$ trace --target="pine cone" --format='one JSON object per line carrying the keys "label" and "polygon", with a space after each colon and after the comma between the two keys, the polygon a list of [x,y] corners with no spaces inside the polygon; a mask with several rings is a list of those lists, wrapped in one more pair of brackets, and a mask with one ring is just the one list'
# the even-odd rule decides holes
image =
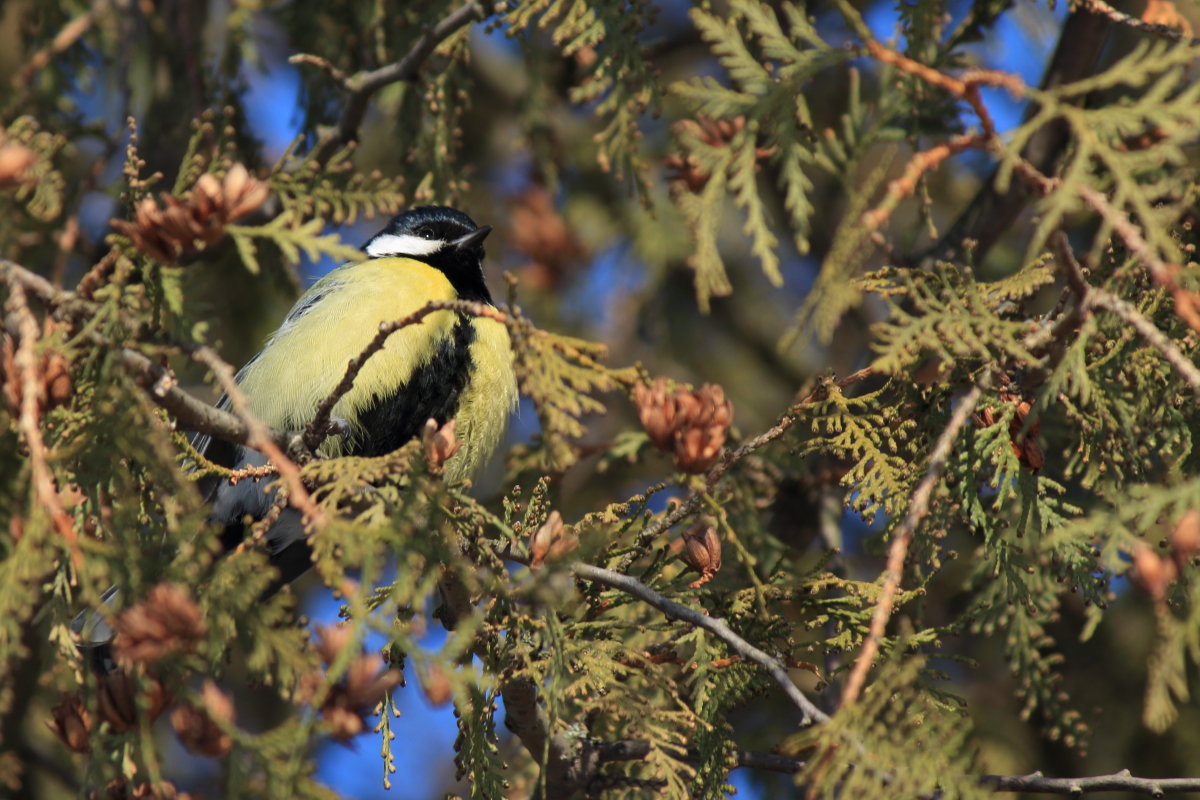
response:
{"label": "pine cone", "polygon": [[160,583],[152,589],[145,600],[125,610],[113,623],[119,636],[114,645],[118,660],[125,663],[152,663],[174,652],[191,652],[204,634],[205,630],[200,609],[183,588],[172,584]]}

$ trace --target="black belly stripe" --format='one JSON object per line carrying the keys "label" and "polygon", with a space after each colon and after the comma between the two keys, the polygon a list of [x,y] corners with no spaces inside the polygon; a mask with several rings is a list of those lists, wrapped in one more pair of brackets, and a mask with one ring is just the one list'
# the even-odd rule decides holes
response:
{"label": "black belly stripe", "polygon": [[472,317],[461,314],[450,336],[440,341],[432,358],[417,368],[407,381],[392,394],[375,397],[369,407],[358,416],[358,428],[364,432],[350,444],[348,455],[377,456],[392,452],[418,435],[427,419],[432,418],[443,424],[454,417],[471,374],[470,347],[476,337]]}

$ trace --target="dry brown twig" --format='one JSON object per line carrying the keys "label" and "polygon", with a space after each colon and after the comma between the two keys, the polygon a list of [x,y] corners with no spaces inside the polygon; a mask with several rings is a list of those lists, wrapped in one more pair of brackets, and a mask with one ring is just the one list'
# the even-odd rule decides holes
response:
{"label": "dry brown twig", "polygon": [[1028,87],[1015,75],[995,70],[973,69],[964,71],[960,77],[951,76],[886,47],[873,38],[866,41],[867,52],[878,61],[892,66],[930,85],[943,89],[971,106],[983,129],[982,133],[958,135],[945,142],[913,155],[906,166],[903,174],[889,183],[885,197],[876,208],[863,215],[863,224],[873,233],[886,222],[901,200],[914,192],[921,177],[927,172],[938,167],[945,159],[969,149],[994,147],[999,140],[994,123],[979,92],[979,86],[993,86],[1007,89],[1014,97],[1020,98],[1027,93]]}
{"label": "dry brown twig", "polygon": [[40,427],[40,409],[45,399],[45,387],[41,376],[35,347],[40,335],[40,328],[29,306],[24,286],[17,281],[8,280],[9,295],[5,305],[6,312],[16,317],[19,336],[13,362],[19,377],[21,391],[18,427],[29,451],[34,487],[38,499],[62,538],[75,568],[83,568],[83,556],[74,522],[66,512],[49,465],[47,451]]}
{"label": "dry brown twig", "polygon": [[841,704],[842,709],[854,703],[859,696],[882,640],[884,631],[893,610],[892,606],[900,584],[908,549],[919,523],[927,515],[933,491],[944,470],[958,435],[971,418],[983,394],[983,387],[977,384],[962,397],[931,451],[925,473],[913,491],[905,517],[892,533],[883,583],[863,646],[844,687]]}
{"label": "dry brown twig", "polygon": [[12,83],[17,90],[22,90],[28,86],[34,75],[46,66],[56,56],[64,52],[81,39],[91,29],[98,17],[109,10],[110,0],[96,0],[92,8],[70,21],[60,30],[46,47],[33,54],[30,58],[14,77]]}
{"label": "dry brown twig", "polygon": [[248,429],[248,446],[264,454],[276,468],[289,489],[289,502],[301,511],[312,525],[319,527],[326,522],[325,513],[316,505],[301,478],[299,466],[288,457],[272,437],[270,428],[252,412],[248,398],[237,384],[233,368],[208,347],[199,347],[191,354],[200,363],[209,368],[228,398],[234,411]]}

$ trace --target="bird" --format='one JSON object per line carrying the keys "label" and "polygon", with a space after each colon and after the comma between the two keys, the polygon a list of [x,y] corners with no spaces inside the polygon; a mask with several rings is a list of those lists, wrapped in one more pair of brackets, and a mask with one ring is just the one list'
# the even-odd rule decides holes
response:
{"label": "bird", "polygon": [[[277,430],[302,431],[342,379],[349,361],[362,353],[384,324],[414,313],[433,301],[470,301],[494,305],[484,278],[484,240],[493,228],[477,225],[466,213],[448,206],[419,206],[400,213],[361,247],[365,257],[334,269],[304,292],[259,352],[237,372],[236,382],[254,416]],[[505,324],[493,318],[441,309],[426,316],[421,323],[400,328],[366,361],[351,386],[331,410],[341,434],[328,437],[318,450],[321,456],[379,456],[392,452],[419,435],[429,418],[440,426],[453,420],[459,448],[444,465],[444,480],[454,483],[470,477],[482,467],[500,442],[518,396],[511,344]],[[274,493],[255,481],[207,479],[200,486],[210,508],[208,523],[218,530],[224,552],[232,551],[245,539],[251,522],[265,518],[274,503]],[[267,594],[273,593],[311,567],[311,553],[299,512],[289,508],[279,515],[264,536],[271,563],[280,572]],[[71,625],[96,671],[111,672],[113,630],[96,611],[82,612]],[[201,435],[192,443],[210,462],[233,469],[266,464],[266,456],[248,447]],[[110,606],[116,603],[117,589],[110,589],[101,599]],[[228,408],[227,397],[217,404]]]}

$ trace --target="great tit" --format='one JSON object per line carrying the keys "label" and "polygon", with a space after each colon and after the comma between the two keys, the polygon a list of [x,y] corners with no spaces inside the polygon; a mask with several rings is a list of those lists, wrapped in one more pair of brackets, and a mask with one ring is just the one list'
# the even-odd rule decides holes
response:
{"label": "great tit", "polygon": [[[483,244],[492,227],[476,225],[468,215],[450,207],[422,206],[401,213],[362,247],[367,257],[332,270],[303,294],[264,346],[237,374],[237,383],[248,399],[252,413],[276,430],[303,430],[342,378],[350,360],[359,355],[378,332],[380,324],[407,316],[433,301],[464,300],[493,303],[483,275]],[[445,480],[455,482],[476,473],[497,446],[518,398],[509,336],[504,325],[496,320],[450,311],[436,311],[419,323],[399,329],[365,364],[350,389],[333,408],[332,416],[345,422],[345,436],[330,436],[320,448],[322,455],[377,456],[391,452],[417,436],[429,418],[443,424],[453,419],[460,448],[445,464]],[[235,548],[246,536],[248,520],[263,519],[274,502],[273,493],[254,480],[232,484],[223,480],[207,488],[212,507],[208,520],[219,529],[225,551]],[[280,573],[272,592],[310,568],[312,558],[298,513],[288,508],[270,528],[265,537],[271,561]],[[111,629],[96,612],[83,612],[72,625],[97,669],[111,671]],[[210,461],[229,468],[262,465],[266,459],[258,452],[220,440],[201,437],[194,444]],[[103,598],[108,605],[116,599],[112,589]]]}

